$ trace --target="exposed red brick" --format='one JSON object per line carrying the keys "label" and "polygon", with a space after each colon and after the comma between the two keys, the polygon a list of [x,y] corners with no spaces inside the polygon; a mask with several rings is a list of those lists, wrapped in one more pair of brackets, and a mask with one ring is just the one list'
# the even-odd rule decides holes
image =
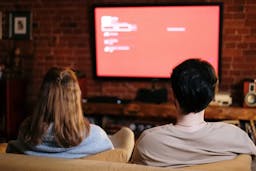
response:
{"label": "exposed red brick", "polygon": [[255,49],[256,47],[256,42],[252,43],[249,43],[249,47],[253,49]]}
{"label": "exposed red brick", "polygon": [[224,44],[224,47],[227,48],[235,48],[236,44],[232,42],[233,43],[228,43]]}
{"label": "exposed red brick", "polygon": [[234,28],[227,28],[225,29],[224,30],[224,35],[229,34],[235,34],[236,29]]}
{"label": "exposed red brick", "polygon": [[241,41],[242,37],[241,35],[236,35],[232,34],[234,35],[230,34],[226,34],[228,35],[224,35],[223,38],[224,41],[233,42],[237,41]]}
{"label": "exposed red brick", "polygon": [[246,56],[248,56],[255,57],[256,59],[256,50],[246,50],[242,53]]}
{"label": "exposed red brick", "polygon": [[244,8],[243,7],[243,6],[239,4],[240,5],[233,5],[229,6],[227,5],[225,9],[226,9],[227,12],[242,12]]}
{"label": "exposed red brick", "polygon": [[243,49],[248,48],[249,44],[248,46],[248,43],[238,43],[237,46],[237,48],[240,48],[238,49],[242,48]]}

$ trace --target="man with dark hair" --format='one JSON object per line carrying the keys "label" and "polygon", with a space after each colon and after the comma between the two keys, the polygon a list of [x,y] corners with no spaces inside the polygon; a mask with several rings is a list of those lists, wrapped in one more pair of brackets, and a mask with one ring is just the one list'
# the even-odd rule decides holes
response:
{"label": "man with dark hair", "polygon": [[233,125],[220,122],[206,122],[204,119],[205,108],[207,107],[214,97],[217,78],[213,68],[208,62],[197,59],[189,59],[174,68],[171,77],[171,84],[174,97],[174,102],[177,110],[176,123],[174,124],[169,124],[149,129],[143,132],[137,141],[132,158],[133,163],[155,166],[170,167],[180,167],[215,162],[225,160],[233,159],[239,154],[251,154],[256,155],[256,148],[254,144],[245,132],[239,128]]}
{"label": "man with dark hair", "polygon": [[214,98],[215,88],[217,80],[214,70],[211,65],[207,62],[194,59],[191,59],[184,62],[175,68],[174,69],[171,76],[171,83],[174,95],[178,102],[183,112],[183,114],[187,114],[191,112],[199,112],[206,108],[213,98]]}

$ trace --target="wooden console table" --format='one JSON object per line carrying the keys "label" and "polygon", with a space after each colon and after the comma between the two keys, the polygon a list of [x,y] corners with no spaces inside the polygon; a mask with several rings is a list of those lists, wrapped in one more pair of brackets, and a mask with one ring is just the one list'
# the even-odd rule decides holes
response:
{"label": "wooden console table", "polygon": [[[175,106],[169,103],[163,104],[159,104],[137,103],[122,104],[102,103],[83,103],[83,109],[86,115],[100,115],[123,116],[130,116],[154,118],[161,118],[165,119],[170,118],[174,118],[176,110],[175,111]],[[209,106],[206,110],[205,114],[205,118],[213,120],[256,120],[256,108],[229,107]]]}
{"label": "wooden console table", "polygon": [[[94,103],[90,102],[88,103],[83,103],[83,109],[86,116],[90,118],[99,118],[100,122],[96,123],[103,127],[107,132],[107,133],[112,134],[119,130],[123,126],[129,126],[134,131],[136,139],[140,134],[144,130],[148,128],[153,127],[158,125],[167,124],[175,121],[175,116],[176,110],[174,105],[170,103],[162,104],[137,103],[135,102],[127,104],[100,103]],[[256,108],[229,107],[209,106],[206,110],[205,115],[205,119],[209,121],[222,121],[224,120],[234,124],[245,130],[255,143],[256,145]]]}

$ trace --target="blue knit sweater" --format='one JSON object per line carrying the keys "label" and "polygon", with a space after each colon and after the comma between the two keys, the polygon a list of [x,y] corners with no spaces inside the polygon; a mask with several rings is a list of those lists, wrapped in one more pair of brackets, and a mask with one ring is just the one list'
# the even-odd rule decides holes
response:
{"label": "blue knit sweater", "polygon": [[112,143],[103,129],[96,125],[92,124],[90,124],[90,131],[88,136],[78,145],[74,147],[66,148],[60,147],[55,143],[53,133],[53,125],[51,124],[43,138],[43,142],[41,144],[34,146],[29,145],[25,144],[20,140],[19,139],[9,142],[6,153],[7,152],[12,153],[21,153],[29,155],[40,156],[52,157],[69,158],[79,158],[84,157],[98,153],[104,151],[111,149],[113,149],[113,145]]}

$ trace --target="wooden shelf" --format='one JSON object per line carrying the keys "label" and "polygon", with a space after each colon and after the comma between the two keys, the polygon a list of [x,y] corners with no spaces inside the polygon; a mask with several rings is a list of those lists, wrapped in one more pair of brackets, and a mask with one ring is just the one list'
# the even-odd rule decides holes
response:
{"label": "wooden shelf", "polygon": [[[101,103],[83,103],[83,109],[86,115],[109,115],[116,116],[114,115],[123,116],[147,117],[150,118],[174,118],[176,113],[175,106],[169,103],[163,104],[134,103],[124,104]],[[256,109],[254,108],[231,107],[210,106],[206,109],[205,116],[206,119],[221,120],[256,120]]]}
{"label": "wooden shelf", "polygon": [[208,119],[226,120],[256,120],[256,109],[254,108],[233,107],[225,107],[213,106],[209,106],[206,110],[205,114],[205,118]]}

